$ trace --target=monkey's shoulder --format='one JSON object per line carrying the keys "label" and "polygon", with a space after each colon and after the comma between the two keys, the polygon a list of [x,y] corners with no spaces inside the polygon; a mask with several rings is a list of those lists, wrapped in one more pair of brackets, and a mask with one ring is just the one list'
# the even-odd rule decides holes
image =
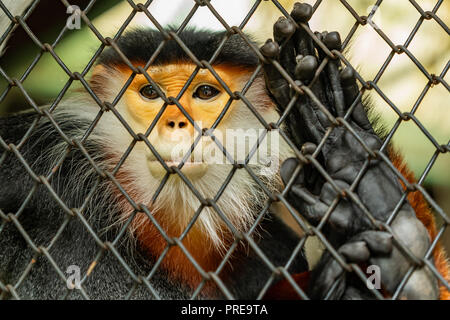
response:
{"label": "monkey's shoulder", "polygon": [[[0,117],[0,137],[7,143],[17,143],[23,138],[27,139],[28,137],[41,138],[49,137],[53,141],[58,142],[62,137],[61,132],[68,135],[71,131],[81,128],[79,127],[88,128],[89,122],[85,119],[71,115],[67,115],[62,112],[56,112],[48,116],[39,114],[33,110],[27,112],[19,113],[6,116]],[[50,140],[45,142],[51,142]]]}
{"label": "monkey's shoulder", "polygon": [[32,112],[25,113],[21,113],[2,117],[0,117],[0,136],[7,144],[11,143],[15,143],[23,137],[30,128],[33,122],[36,118],[37,114]]}

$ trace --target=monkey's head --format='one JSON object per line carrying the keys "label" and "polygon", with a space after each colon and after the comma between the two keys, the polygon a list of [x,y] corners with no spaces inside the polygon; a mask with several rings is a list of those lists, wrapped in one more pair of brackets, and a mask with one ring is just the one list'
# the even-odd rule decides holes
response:
{"label": "monkey's head", "polygon": [[[268,197],[264,190],[241,163],[246,163],[267,190],[274,191],[280,188],[281,181],[278,175],[279,163],[289,156],[289,149],[275,130],[268,132],[255,114],[259,114],[267,124],[280,119],[274,104],[268,96],[262,74],[257,74],[253,82],[248,84],[258,66],[258,57],[245,41],[238,35],[232,35],[224,42],[225,33],[186,30],[178,36],[199,61],[209,61],[218,47],[222,46],[212,65],[214,73],[207,68],[199,68],[175,40],[165,41],[160,32],[151,30],[136,30],[124,35],[117,43],[121,53],[112,48],[103,53],[94,69],[90,84],[99,99],[115,104],[115,114],[110,111],[103,115],[94,131],[93,138],[98,140],[108,153],[110,162],[115,166],[126,153],[126,159],[116,177],[135,202],[147,205],[158,221],[171,236],[179,236],[196,214],[200,212],[191,232],[206,235],[213,246],[221,246],[228,228],[213,206],[201,206],[197,193],[205,199],[215,199],[218,207],[238,230],[244,231],[252,224],[260,207]],[[136,67],[144,67],[149,60],[154,59],[146,71],[151,81],[143,74],[134,74],[123,58],[122,54]],[[194,188],[176,173],[169,174],[167,168],[180,167],[180,162],[184,158],[185,162],[180,171]],[[143,214],[137,217],[133,225],[137,229],[149,219]],[[123,201],[124,212],[131,213],[132,209],[128,202]],[[237,99],[233,92],[242,92],[246,99]],[[256,150],[250,158],[245,161],[252,148]],[[145,135],[146,139],[133,139],[140,134]]]}

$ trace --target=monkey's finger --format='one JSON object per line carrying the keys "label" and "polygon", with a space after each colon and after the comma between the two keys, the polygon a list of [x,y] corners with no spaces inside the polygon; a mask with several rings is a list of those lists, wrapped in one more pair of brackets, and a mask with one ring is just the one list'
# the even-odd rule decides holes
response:
{"label": "monkey's finger", "polygon": [[352,113],[352,117],[356,124],[365,130],[373,131],[371,124],[367,116],[366,110],[364,108],[361,101],[361,97],[359,97],[359,90],[356,81],[356,77],[354,69],[350,67],[346,67],[341,71],[340,75],[345,102],[348,109],[354,102],[358,97],[358,101]]}
{"label": "monkey's finger", "polygon": [[297,80],[301,80],[303,83],[308,84],[308,83],[313,77],[316,71],[318,66],[318,62],[316,57],[312,55],[308,55],[301,57],[298,61],[295,70],[295,79]]}
{"label": "monkey's finger", "polygon": [[[325,52],[322,49],[317,43],[314,43],[314,45],[317,50],[318,56],[319,56],[319,60],[322,61],[326,56]],[[325,38],[328,33],[329,32],[325,31],[320,32],[316,31],[314,33],[318,39],[320,41],[323,43]]]}
{"label": "monkey's finger", "polygon": [[260,49],[261,53],[266,57],[272,59],[278,59],[280,51],[279,45],[271,39],[267,39],[265,43]]}
{"label": "monkey's finger", "polygon": [[296,28],[294,23],[290,20],[285,17],[281,16],[275,23],[273,29],[274,40],[280,45],[285,41],[289,39],[294,33]]}
{"label": "monkey's finger", "polygon": [[334,31],[332,32],[326,32],[322,33],[322,40],[325,45],[330,51],[332,50],[336,50],[341,51],[342,47],[342,43],[341,40],[340,35],[338,32]]}
{"label": "monkey's finger", "polygon": [[[297,158],[287,158],[282,164],[280,170],[280,174],[283,182],[286,186],[292,177],[293,177],[297,168],[301,165],[300,171],[293,182],[294,185],[300,185],[304,186],[314,194],[318,194],[323,184],[323,179],[321,175],[314,166],[301,164]],[[316,145],[307,142],[302,145],[301,150],[302,154],[313,154],[316,148]]]}
{"label": "monkey's finger", "polygon": [[370,257],[370,252],[366,242],[362,241],[353,241],[355,242],[350,242],[343,245],[338,249],[338,252],[342,254],[345,257],[348,262],[355,263],[362,263],[367,261]]}
{"label": "monkey's finger", "polygon": [[[351,235],[362,230],[367,230],[370,226],[370,222],[358,208],[354,206],[352,202],[346,198],[340,198],[338,203],[333,209],[327,221],[327,223],[332,229],[340,234]],[[334,185],[328,182],[324,183],[320,193],[319,199],[321,203],[325,204],[327,207],[325,211],[320,213],[324,216],[333,204],[338,198],[340,194],[341,194],[351,186],[347,183],[340,180],[334,180]],[[363,239],[354,239],[357,240],[365,240]]]}
{"label": "monkey's finger", "polygon": [[[305,170],[302,168],[294,181],[288,194],[288,200],[293,207],[312,224],[316,224],[320,222],[329,207],[318,199],[319,197],[311,193],[306,186]],[[293,175],[299,164],[299,161],[295,158],[289,158],[282,163],[280,170],[281,177],[285,185],[289,183]]]}
{"label": "monkey's finger", "polygon": [[325,214],[328,208],[328,206],[318,200],[317,196],[313,195],[309,190],[302,185],[298,184],[294,184],[291,188],[288,195],[288,201],[307,221],[313,225],[317,225],[321,220]]}
{"label": "monkey's finger", "polygon": [[[288,82],[271,62],[263,65],[263,71],[265,78],[266,86],[277,104],[280,111],[284,111],[289,103],[291,98],[290,93],[290,87]],[[297,145],[301,145],[303,141],[303,138],[296,129],[294,125],[300,117],[298,110],[292,109],[288,115],[287,118],[288,127],[291,132],[293,140]],[[260,49],[261,53],[266,57],[277,61],[280,57],[280,47],[277,43],[269,39]],[[291,59],[294,59],[293,54]]]}
{"label": "monkey's finger", "polygon": [[[339,180],[334,180],[334,184],[333,186],[330,182],[326,182],[323,186],[320,195],[320,200],[326,204],[331,205],[332,203],[337,197],[341,190],[345,190],[346,189],[350,187],[350,185],[343,181]],[[340,190],[336,190],[335,186],[340,189]]]}
{"label": "monkey's finger", "polygon": [[[282,164],[280,168],[280,174],[284,185],[288,184],[298,166],[300,166],[300,162],[295,158],[287,158]],[[304,174],[303,170],[301,170],[296,178],[294,182],[294,184],[303,184],[304,182]]]}
{"label": "monkey's finger", "polygon": [[[299,117],[296,121],[295,125],[299,135],[303,136],[303,141],[311,142],[317,144],[319,144],[323,137],[328,126],[328,120],[325,114],[319,110],[319,108],[311,98],[306,94],[300,95],[295,106],[297,111],[298,109]],[[318,84],[316,82],[315,86]]]}
{"label": "monkey's finger", "polygon": [[[341,198],[329,217],[327,223],[335,230],[342,234],[350,234],[354,231],[352,230],[354,223],[354,216],[353,218],[354,210],[350,202],[346,198]],[[334,185],[328,182],[324,183],[319,197],[320,201],[330,207],[343,191],[347,189],[351,186],[344,181],[338,180],[334,180]]]}
{"label": "monkey's finger", "polygon": [[313,13],[313,9],[311,5],[304,3],[296,2],[291,13],[291,17],[297,22],[307,23],[310,19],[311,18]]}
{"label": "monkey's finger", "polygon": [[[313,272],[310,287],[310,297],[322,299],[326,297],[330,299],[340,299],[349,284],[347,282],[347,274],[342,267],[331,255],[327,250],[324,254]],[[355,237],[340,247],[338,251],[345,259],[348,263],[366,263],[371,257],[371,251],[367,242],[362,240],[359,240]],[[361,233],[359,236],[366,237],[366,233]],[[337,287],[331,292],[329,291],[333,286]],[[364,295],[356,294],[355,297],[361,297]]]}
{"label": "monkey's finger", "polygon": [[[296,131],[299,135],[303,136],[305,141],[310,141],[315,143],[319,143],[323,136],[326,128],[328,125],[328,120],[325,114],[319,111],[318,107],[316,105],[306,93],[298,97],[296,107],[300,115],[295,124],[296,126]],[[318,66],[317,57],[310,55],[303,57],[299,60],[295,69],[295,73],[296,83],[301,84],[298,80],[301,80],[304,84],[308,84],[313,77]],[[317,87],[317,83],[316,85],[313,87]]]}
{"label": "monkey's finger", "polygon": [[[322,101],[326,101],[326,105],[329,109],[333,109],[334,100],[333,91],[330,84],[330,80],[327,73],[329,68],[324,68],[323,72],[319,75],[320,83],[316,82],[318,89],[316,89],[318,95],[322,97]],[[332,42],[335,40],[334,36],[327,38],[328,32],[324,31],[322,32],[315,32],[316,37],[318,38],[320,42],[325,43],[325,39],[329,39],[328,40],[328,45],[333,46],[337,46],[338,44]],[[313,43],[317,51],[319,59],[319,65],[327,56],[323,49],[317,43]]]}
{"label": "monkey's finger", "polygon": [[[302,185],[298,184],[296,184],[291,187],[291,193],[294,195],[303,202],[305,203],[301,205],[305,207],[309,206],[314,206],[317,204],[318,200],[317,196],[314,195]],[[320,219],[319,215],[315,214],[314,215],[313,217],[315,221],[317,217]]]}
{"label": "monkey's finger", "polygon": [[[272,63],[268,63],[263,65],[263,70],[267,87],[269,91],[274,98],[278,105],[281,110],[284,110],[288,104],[290,100],[290,90],[289,85],[287,81],[280,73]],[[267,58],[277,60],[279,56],[280,50],[279,45],[275,42],[270,39],[268,39],[264,45],[260,49],[261,53]]]}
{"label": "monkey's finger", "polygon": [[296,56],[294,42],[292,37],[295,32],[296,27],[294,23],[290,20],[284,17],[280,17],[274,25],[273,29],[273,33],[275,41],[279,44],[280,48],[280,52],[279,59],[280,63],[289,75],[293,78],[296,64],[295,57]]}
{"label": "monkey's finger", "polygon": [[389,254],[392,250],[393,246],[392,242],[392,238],[393,238],[391,234],[387,232],[370,230],[359,233],[354,238],[353,236],[352,241],[363,241],[366,243],[372,254],[380,254],[384,255]]}
{"label": "monkey's finger", "polygon": [[[326,130],[330,124],[329,120],[325,113],[321,110],[317,103],[309,96],[309,92],[301,96],[296,106],[301,115],[299,128],[305,133],[305,140],[319,144]],[[326,74],[326,68],[319,76],[318,82],[317,80],[310,87],[313,94],[321,103],[323,105],[329,108],[333,108],[334,101],[333,100],[332,89],[329,83],[329,80]],[[317,71],[317,67],[320,63],[320,58],[318,61],[314,50],[312,54],[304,57],[299,57],[296,69],[296,78],[301,79],[304,83],[308,83],[313,77]]]}
{"label": "monkey's finger", "polygon": [[[297,30],[294,36],[294,42],[296,45],[296,49],[297,55],[306,56],[315,54],[314,47],[312,39],[306,31],[301,27]],[[299,24],[303,23],[307,25],[313,13],[313,9],[312,6],[306,3],[295,3],[293,9],[291,13],[291,17]]]}
{"label": "monkey's finger", "polygon": [[[327,65],[327,69],[334,100],[334,105],[335,111],[337,116],[342,117],[345,115],[345,102],[343,90],[341,84],[339,69],[341,64],[340,59],[330,59]],[[341,50],[341,41],[339,33],[335,32],[327,33],[323,39],[324,44],[331,50]]]}
{"label": "monkey's finger", "polygon": [[329,206],[320,201],[317,196],[313,195],[308,189],[301,185],[293,185],[290,192],[289,196],[289,200],[291,204],[295,207],[304,218],[313,225],[317,225],[323,218],[327,212],[329,208]]}
{"label": "monkey's finger", "polygon": [[[346,273],[339,263],[327,252],[322,257],[318,264],[313,271],[308,290],[309,296],[313,299],[323,299],[327,297],[329,299],[340,299],[344,293],[346,286]],[[333,286],[334,288],[333,292],[329,295],[330,291]]]}

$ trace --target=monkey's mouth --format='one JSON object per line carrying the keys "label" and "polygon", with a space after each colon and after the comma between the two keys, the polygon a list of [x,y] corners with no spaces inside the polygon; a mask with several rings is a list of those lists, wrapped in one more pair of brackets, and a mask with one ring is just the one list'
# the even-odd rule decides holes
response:
{"label": "monkey's mouth", "polygon": [[[187,176],[191,179],[197,179],[202,177],[206,172],[208,167],[207,163],[202,161],[200,162],[193,162],[189,161],[184,163],[181,169],[182,173]],[[164,176],[167,172],[167,171],[164,167],[159,160],[152,160],[148,159],[147,162],[150,172],[155,178],[160,178]],[[163,160],[167,167],[179,167],[181,162],[182,161],[167,160]]]}

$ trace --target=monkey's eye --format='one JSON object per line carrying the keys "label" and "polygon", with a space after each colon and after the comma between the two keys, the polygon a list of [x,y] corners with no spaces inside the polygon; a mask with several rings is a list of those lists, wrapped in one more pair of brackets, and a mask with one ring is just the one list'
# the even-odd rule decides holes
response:
{"label": "monkey's eye", "polygon": [[216,95],[220,93],[220,91],[214,87],[209,85],[200,85],[196,90],[193,95],[194,98],[198,98],[203,100],[207,100],[212,98],[216,96]]}
{"label": "monkey's eye", "polygon": [[153,100],[159,98],[159,96],[157,92],[151,84],[149,84],[144,86],[139,90],[139,91],[142,97]]}

